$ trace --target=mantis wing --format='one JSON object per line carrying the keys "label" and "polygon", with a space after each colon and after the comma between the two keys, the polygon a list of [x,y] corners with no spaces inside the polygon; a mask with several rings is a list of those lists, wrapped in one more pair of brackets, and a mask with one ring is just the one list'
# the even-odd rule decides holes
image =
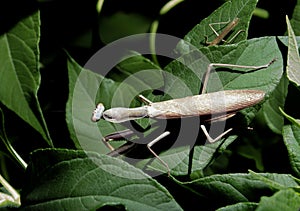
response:
{"label": "mantis wing", "polygon": [[149,117],[165,119],[176,118],[181,118],[195,116],[217,115],[218,114],[223,115],[226,113],[233,113],[245,108],[250,107],[260,102],[264,98],[265,92],[258,90],[227,90],[217,92],[198,95],[175,99],[159,102],[151,103],[148,107],[148,115]]}

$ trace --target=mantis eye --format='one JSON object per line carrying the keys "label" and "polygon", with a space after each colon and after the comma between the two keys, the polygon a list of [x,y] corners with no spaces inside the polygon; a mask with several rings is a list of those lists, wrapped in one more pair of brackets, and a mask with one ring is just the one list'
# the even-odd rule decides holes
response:
{"label": "mantis eye", "polygon": [[104,105],[101,103],[100,102],[94,110],[91,118],[91,120],[94,122],[96,122],[100,120],[102,116],[102,114],[105,109]]}

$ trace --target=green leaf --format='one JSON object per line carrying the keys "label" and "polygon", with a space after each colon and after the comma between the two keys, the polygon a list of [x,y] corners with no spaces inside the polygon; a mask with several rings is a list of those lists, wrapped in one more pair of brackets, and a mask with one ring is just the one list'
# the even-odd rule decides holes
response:
{"label": "green leaf", "polygon": [[68,210],[95,210],[105,206],[110,206],[123,205],[126,210],[182,210],[167,190],[153,179],[139,170],[125,162],[105,155],[100,155],[96,153],[85,153],[81,151],[61,150],[39,150],[32,154],[31,162],[28,168],[27,177],[30,180],[26,182],[26,186],[22,192],[22,208],[28,210],[59,210],[63,209]]}
{"label": "green leaf", "polygon": [[283,127],[283,139],[288,151],[289,158],[290,160],[291,166],[295,173],[299,178],[300,174],[300,128],[298,125],[294,124],[295,125],[287,125]]}
{"label": "green leaf", "polygon": [[[162,76],[160,71],[158,71],[158,67],[142,56],[138,54],[130,54],[127,59],[120,62],[118,66],[122,72],[122,74],[128,76],[123,81],[116,75],[112,75],[113,78],[119,82],[109,79],[108,79],[93,72],[80,67],[70,56],[68,62],[69,84],[69,97],[66,109],[66,117],[71,137],[78,148],[82,148],[89,151],[96,151],[100,153],[105,153],[109,152],[101,140],[105,136],[114,132],[124,130],[124,126],[110,123],[104,120],[100,120],[97,124],[91,121],[91,116],[96,104],[100,102],[104,104],[107,109],[111,107],[131,107],[132,103],[131,101],[142,91],[160,87],[162,84]],[[147,79],[150,77],[154,79]]]}
{"label": "green leaf", "polygon": [[[286,46],[288,46],[289,38],[288,36],[278,36],[278,39]],[[300,44],[300,36],[297,36],[295,37],[297,44],[298,47]]]}
{"label": "green leaf", "polygon": [[[193,94],[199,93],[200,86],[200,82],[204,73],[207,71],[207,65],[210,63],[215,63],[258,66],[267,64],[276,58],[276,61],[267,68],[263,68],[258,70],[254,70],[242,68],[235,68],[231,70],[218,71],[211,74],[208,84],[208,88],[207,92],[211,92],[219,90],[222,88],[227,90],[232,89],[259,89],[271,93],[279,83],[283,72],[283,62],[280,50],[279,49],[275,37],[263,37],[261,38],[248,40],[234,45],[216,46],[201,48],[202,53],[208,58],[201,60],[197,57],[192,58],[192,53],[189,58],[187,54],[166,66],[165,70],[177,76],[186,83]],[[178,81],[170,81],[170,85],[166,84],[168,90],[177,90],[174,83]],[[187,61],[186,57],[192,61]],[[201,64],[206,61],[205,65]],[[194,59],[199,59],[199,62]],[[197,77],[191,77],[195,75]]]}
{"label": "green leaf", "polygon": [[242,203],[238,203],[236,204],[230,205],[217,209],[217,211],[254,211],[256,209],[257,205],[257,203],[249,202],[240,202]]}
{"label": "green leaf", "polygon": [[148,59],[140,54],[132,51],[130,57],[122,61],[117,65],[118,71],[113,71],[109,74],[109,78],[119,82],[125,82],[129,84],[141,92],[151,90],[162,87],[164,85],[163,74],[160,67],[156,65]]}
{"label": "green leaf", "polygon": [[[213,160],[229,146],[236,138],[236,136],[231,136],[226,139],[223,139],[212,144],[207,144],[200,146],[194,146],[194,152],[192,162],[192,167],[191,172],[193,173],[197,172],[201,172],[210,165]],[[188,146],[176,147],[168,150],[159,154],[160,158],[165,162],[166,162],[171,170],[171,174],[174,176],[184,176],[188,174],[188,169],[190,164],[189,161],[190,146],[186,145]],[[151,164],[150,169],[154,169],[162,172],[166,172],[167,168],[160,163],[156,158]],[[153,159],[146,159],[141,162],[137,165],[142,167],[147,164]]]}
{"label": "green leaf", "polygon": [[298,119],[296,119],[292,117],[287,114],[280,108],[279,107],[280,112],[293,124],[299,127],[300,127],[300,120]]}
{"label": "green leaf", "polygon": [[[141,94],[150,100],[155,102],[160,99],[160,96],[153,96],[151,92],[155,89],[158,89],[164,86],[164,82],[163,73],[160,67],[155,64],[145,57],[140,54],[136,52],[131,52],[130,57],[122,61],[116,66],[119,71],[114,71],[110,72],[108,77],[115,81],[121,83],[125,83],[133,87],[136,91],[136,95]],[[123,102],[122,106],[135,107],[141,106],[141,100],[138,100],[136,96],[127,97],[129,95],[125,95],[127,99],[122,100],[127,103],[125,105]],[[141,127],[145,129],[149,126],[149,120],[142,119],[138,119],[134,121],[136,121]],[[133,99],[131,103],[127,100],[130,100]],[[119,96],[123,98],[125,96]],[[151,120],[154,122],[156,120]],[[120,99],[114,98],[118,100]]]}
{"label": "green leaf", "polygon": [[290,211],[298,211],[300,207],[300,195],[291,189],[285,189],[287,190],[283,190],[279,191],[272,196],[270,197],[265,197],[267,196],[262,197],[260,201],[256,210],[259,211],[271,210],[274,211],[283,211],[281,210]]}
{"label": "green leaf", "polygon": [[291,26],[292,26],[294,30],[296,35],[300,35],[300,26],[299,28],[300,24],[300,1],[298,0],[297,0],[297,4],[295,5],[291,21],[289,22],[291,22]]}
{"label": "green leaf", "polygon": [[276,42],[276,37],[260,37],[262,38],[253,39],[242,42],[237,45],[225,46],[216,46],[213,48],[203,48],[204,54],[208,57],[211,62],[216,63],[259,66],[267,64],[273,60],[276,59],[274,63],[267,68],[263,68],[258,70],[254,70],[235,68],[233,69],[238,71],[236,74],[229,71],[220,71],[219,76],[223,82],[224,89],[259,89],[271,93],[276,87],[280,81],[283,71],[283,61],[281,53]]}
{"label": "green leaf", "polygon": [[261,196],[267,195],[265,193],[274,193],[277,191],[288,187],[297,188],[300,184],[291,175],[283,174],[273,174],[269,173],[257,174],[248,174],[237,173],[233,174],[227,174],[219,175],[217,174],[194,180],[190,182],[180,182],[176,180],[174,181],[193,191],[201,196],[205,196],[206,199],[212,199],[216,205],[222,206],[243,202],[258,202]]}
{"label": "green leaf", "polygon": [[288,49],[287,68],[287,75],[290,81],[294,83],[298,86],[300,85],[300,76],[299,78],[300,72],[300,61],[298,48],[296,38],[288,18],[286,15],[286,19],[288,31],[289,40],[288,45]]}
{"label": "green leaf", "polygon": [[264,185],[260,183],[257,184],[255,181],[251,181],[251,186],[249,179],[246,175],[232,175],[228,174],[226,175],[215,175],[196,180],[191,183],[186,185],[187,186],[199,194],[203,194],[209,198],[214,198],[217,200],[216,203],[224,205],[236,203],[240,202],[251,201],[255,200],[255,196],[253,193],[253,188],[259,185],[262,186]]}
{"label": "green leaf", "polygon": [[52,146],[52,142],[38,101],[37,94],[40,83],[40,75],[38,66],[39,64],[39,50],[38,46],[40,35],[40,19],[39,12],[36,13],[22,20],[9,31],[6,33],[0,36],[0,63],[2,64],[0,70],[0,77],[2,81],[0,84],[0,101],[8,108],[17,114],[21,118],[39,132],[51,147]]}
{"label": "green leaf", "polygon": [[299,189],[299,180],[288,174],[280,174],[260,173],[256,173],[250,170],[249,172],[253,179],[259,180],[263,182],[267,185],[274,190],[280,190],[288,188],[292,188]]}
{"label": "green leaf", "polygon": [[[182,97],[194,94],[198,94],[200,90],[201,82],[203,75],[207,70],[207,64],[212,63],[232,64],[241,65],[262,65],[267,64],[274,59],[277,60],[267,68],[256,70],[237,68],[232,69],[234,70],[227,69],[220,71],[212,72],[209,78],[207,92],[212,92],[224,89],[226,90],[237,89],[254,89],[261,90],[266,92],[266,99],[273,92],[280,82],[283,72],[283,62],[281,53],[276,42],[276,37],[262,37],[264,38],[253,39],[242,42],[238,44],[222,46],[213,46],[209,48],[205,47],[201,48],[202,54],[194,51],[189,54],[186,54],[166,66],[164,70],[172,74],[165,74],[166,79],[165,92],[172,97]],[[245,116],[249,123],[254,116],[257,109],[252,107],[241,112],[245,115]],[[204,58],[206,55],[207,59]]]}
{"label": "green leaf", "polygon": [[284,116],[283,118],[281,111],[280,113],[279,107],[284,107],[286,98],[288,91],[288,85],[289,83],[287,78],[285,74],[281,78],[280,82],[275,89],[270,95],[266,102],[262,105],[262,107],[261,112],[257,115],[262,115],[262,117],[268,126],[274,133],[281,134],[282,132],[282,128],[284,125]]}
{"label": "green leaf", "polygon": [[[234,36],[241,30],[242,30],[238,35],[232,42],[237,43],[247,38],[249,25],[250,20],[257,3],[257,0],[235,0],[231,1],[226,2],[209,16],[203,20],[190,31],[184,38],[184,40],[198,48],[205,46],[206,36],[209,41],[215,40],[216,36],[208,24],[216,23],[225,22],[230,22],[238,17],[240,20],[238,24],[232,31],[226,39],[229,40]],[[214,26],[214,28],[217,32],[221,33],[224,28],[227,24],[219,24]]]}
{"label": "green leaf", "polygon": [[[103,81],[102,86],[100,89],[104,95],[101,102],[105,105],[109,104],[110,95],[115,90],[116,84],[113,80],[105,79],[101,76],[91,71],[84,69],[80,66],[69,56],[68,65],[69,89],[69,96],[66,108],[66,119],[70,135],[77,148],[82,148],[86,150],[95,151],[101,153],[105,153],[109,152],[101,140],[106,135],[115,131],[111,124],[105,121],[99,121],[99,127],[101,127],[101,131],[99,131],[97,124],[91,121],[92,112],[96,105],[96,97],[101,81]],[[102,89],[103,86],[106,89]]]}

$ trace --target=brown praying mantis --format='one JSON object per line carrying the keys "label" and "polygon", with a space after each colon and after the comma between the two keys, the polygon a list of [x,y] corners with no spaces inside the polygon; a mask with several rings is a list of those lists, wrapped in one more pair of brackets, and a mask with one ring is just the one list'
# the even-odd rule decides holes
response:
{"label": "brown praying mantis", "polygon": [[[208,46],[218,45],[221,41],[225,42],[227,42],[224,39],[226,35],[227,37],[227,35],[232,29],[236,27],[239,22],[240,19],[236,17],[225,27],[223,31],[219,34],[217,32],[213,27],[213,25],[218,24],[225,24],[229,22],[212,23],[208,25],[211,29],[217,36],[213,41],[209,42],[208,42],[206,37],[206,44],[208,44]],[[228,41],[229,43],[237,37],[239,33],[243,32],[243,30],[240,30]]]}
{"label": "brown praying mantis", "polygon": [[[93,112],[91,120],[95,122],[99,121],[102,118],[109,122],[116,123],[120,123],[141,118],[171,119],[178,118],[183,118],[201,116],[199,117],[214,115],[214,119],[210,119],[207,121],[223,121],[235,115],[239,111],[245,108],[250,107],[264,100],[265,92],[260,90],[250,90],[246,89],[242,90],[227,90],[210,93],[206,93],[205,94],[209,76],[214,66],[215,67],[240,68],[254,69],[255,70],[269,67],[275,60],[273,60],[266,64],[258,66],[248,66],[231,64],[213,63],[209,64],[204,78],[202,90],[200,95],[188,96],[183,98],[167,100],[160,102],[152,102],[143,96],[139,95],[140,99],[147,104],[141,107],[131,108],[117,107],[106,110],[103,104],[99,103]],[[152,154],[167,168],[169,175],[170,173],[170,169],[167,163],[160,158],[153,150],[151,147],[160,140],[169,135],[170,131],[166,131],[160,135],[149,143],[148,142],[147,147]],[[205,136],[210,143],[216,142],[232,130],[232,128],[230,128],[215,138],[211,137],[202,123],[200,126]],[[128,130],[127,130],[104,137],[104,141],[113,151],[113,148],[107,142],[117,134],[128,133]],[[222,102],[217,102],[211,99],[218,99],[218,97],[222,97]]]}

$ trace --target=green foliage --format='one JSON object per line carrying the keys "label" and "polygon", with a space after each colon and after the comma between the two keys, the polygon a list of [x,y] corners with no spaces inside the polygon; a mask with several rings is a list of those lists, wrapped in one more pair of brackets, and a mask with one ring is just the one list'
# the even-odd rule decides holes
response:
{"label": "green foliage", "polygon": [[[238,17],[240,20],[238,25],[234,28],[230,37],[228,37],[228,40],[238,32],[238,31],[243,30],[239,35],[234,41],[236,43],[246,39],[248,34],[249,23],[252,15],[257,3],[257,0],[243,0],[239,1],[229,1],[225,2],[222,6],[217,9],[208,17],[202,20],[200,24],[199,24],[191,31],[186,35],[184,39],[188,42],[197,47],[205,46],[205,35],[209,41],[214,39],[215,35],[209,26],[209,24],[213,23],[228,22],[232,21],[234,18]],[[215,30],[220,32],[224,26],[220,25],[221,29]]]}
{"label": "green foliage", "polygon": [[[107,75],[101,75],[85,67],[85,58],[91,58],[90,49],[96,49],[124,36],[148,31],[151,23],[156,23],[158,32],[167,30],[164,20],[174,13],[184,19],[179,9],[189,3],[182,1],[171,1],[165,5],[157,4],[156,17],[143,13],[113,10],[113,15],[106,15],[106,2],[102,5],[99,17],[93,16],[96,25],[70,38],[62,54],[61,47],[47,45],[48,34],[39,32],[49,26],[38,11],[20,19],[0,32],[0,50],[0,173],[11,185],[1,178],[0,207],[18,206],[13,199],[18,197],[12,186],[21,192],[21,210],[93,210],[109,208],[125,210],[190,210],[196,207],[205,210],[299,210],[300,204],[300,134],[298,105],[299,89],[299,58],[298,15],[299,2],[295,7],[291,22],[286,18],[288,36],[259,36],[248,39],[250,22],[258,4],[257,0],[232,0],[212,9],[211,14],[201,18],[184,33],[183,39],[173,48],[174,59],[160,57],[160,51],[153,57],[129,49]],[[128,125],[114,124],[102,119],[96,123],[91,121],[92,112],[98,102],[102,102],[107,110],[112,107],[138,107],[144,104],[136,98],[141,93],[153,102],[199,94],[203,77],[210,63],[245,65],[264,65],[276,59],[269,67],[255,70],[240,68],[217,68],[210,76],[207,92],[247,89],[261,90],[266,93],[263,101],[256,105],[242,110],[228,124],[235,129],[216,143],[204,144],[204,138],[198,124],[183,119],[179,129],[177,121],[168,121],[168,128],[162,128],[159,120],[145,118],[132,123],[139,133],[127,139],[138,144],[127,153],[117,158],[106,155],[109,151],[102,139],[107,135],[117,131],[127,129]],[[219,34],[236,16],[240,19],[239,23],[224,39],[229,40],[237,34],[231,43],[223,42],[215,46],[209,46],[204,42],[213,40],[216,36],[209,26],[210,23],[220,23],[213,26]],[[145,144],[152,139],[157,131],[173,130],[170,136],[153,146],[154,150],[170,168],[170,178],[166,175],[167,168],[149,153]],[[196,128],[196,135],[190,134],[181,137],[180,131]],[[153,35],[149,39],[149,49],[154,50]],[[86,42],[78,44],[87,35],[93,38]],[[177,143],[168,150],[168,143]],[[46,11],[41,6],[41,14]],[[61,79],[61,84],[53,83]],[[211,128],[220,123],[212,123]],[[152,179],[151,174],[159,176]],[[96,13],[96,4],[92,9]],[[121,143],[112,143],[116,147]],[[55,118],[56,111],[60,118]],[[89,45],[89,49],[81,48]],[[191,144],[194,148],[191,154]]]}
{"label": "green foliage", "polygon": [[37,97],[37,93],[40,85],[39,60],[39,51],[38,44],[40,36],[40,19],[38,11],[37,13],[23,20],[14,27],[8,32],[0,36],[0,44],[2,47],[0,53],[1,73],[0,73],[2,81],[0,84],[0,93],[1,103],[14,112],[39,132],[51,147],[52,143]]}
{"label": "green foliage", "polygon": [[300,12],[299,14],[300,8],[300,4],[299,0],[297,0],[297,4],[296,4],[293,12],[293,16],[291,20],[291,24],[294,30],[296,35],[299,36],[300,34],[299,21],[300,23],[300,14],[299,16]]}
{"label": "green foliage", "polygon": [[[112,205],[123,205],[130,210],[165,210],[169,209],[174,210],[181,210],[179,206],[165,188],[149,176],[145,174],[140,170],[119,159],[112,158],[108,156],[94,153],[85,153],[80,151],[66,150],[41,150],[34,153],[28,172],[31,176],[31,182],[27,184],[22,192],[24,199],[24,209],[30,210],[57,209],[64,208],[68,210],[94,210],[103,206]],[[40,159],[42,155],[43,159]]]}
{"label": "green foliage", "polygon": [[295,172],[299,177],[300,173],[300,159],[299,155],[300,149],[300,130],[298,125],[286,125],[283,129],[283,135],[285,144],[286,144],[289,155],[290,163],[291,161],[291,166]]}
{"label": "green foliage", "polygon": [[283,190],[279,191],[272,196],[270,197],[262,197],[257,209],[258,211],[263,210],[279,210],[277,211],[284,210],[291,211],[298,210],[300,205],[300,199],[299,194],[298,194],[294,191],[290,189],[286,189],[288,190]]}
{"label": "green foliage", "polygon": [[287,18],[286,18],[288,29],[289,40],[288,47],[289,51],[288,51],[287,70],[287,75],[290,81],[294,83],[298,86],[300,85],[299,71],[300,65],[300,61],[297,43],[296,38],[290,23],[287,16]]}

